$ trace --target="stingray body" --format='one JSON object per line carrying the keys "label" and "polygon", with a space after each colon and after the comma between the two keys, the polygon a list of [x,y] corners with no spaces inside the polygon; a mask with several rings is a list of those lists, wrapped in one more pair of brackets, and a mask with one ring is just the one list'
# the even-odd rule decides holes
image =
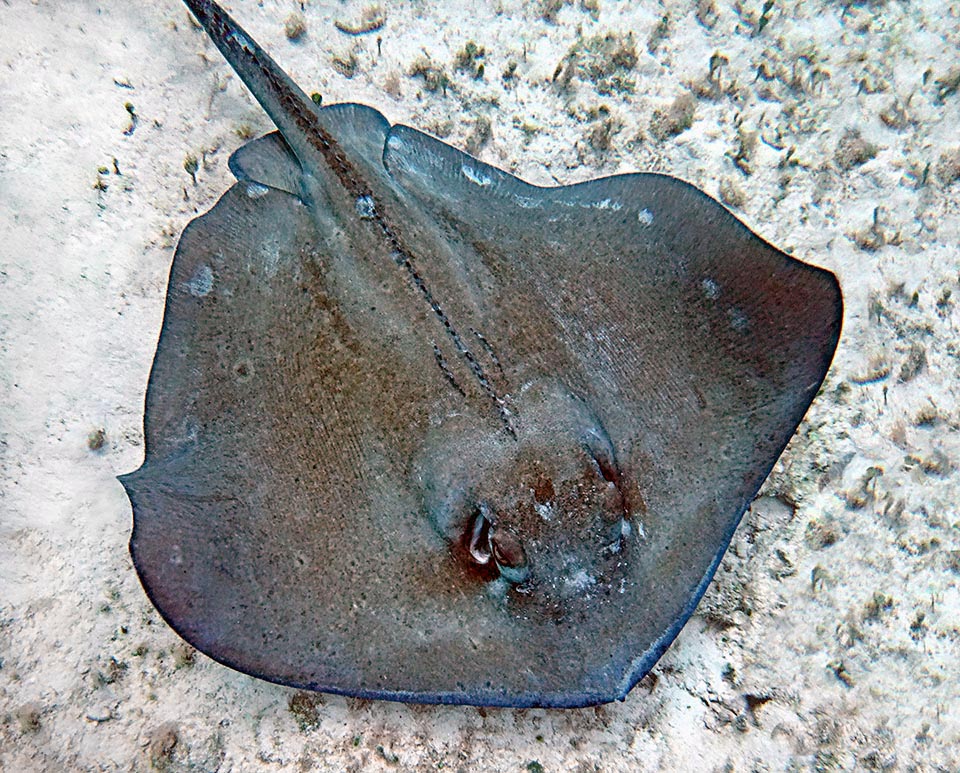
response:
{"label": "stingray body", "polygon": [[670,176],[631,173],[558,188],[537,188],[362,105],[316,106],[216,3],[188,0],[186,4],[271,117],[279,131],[242,146],[229,162],[239,181],[183,233],[172,265],[162,331],[147,391],[144,465],[121,479],[134,506],[131,552],[143,585],[159,612],[182,637],[212,658],[249,674],[288,685],[370,698],[483,705],[572,707],[621,699],[659,658],[695,608],[745,510],[817,393],[838,341],[842,304],[834,275],[800,262],[764,242],[705,194]]}

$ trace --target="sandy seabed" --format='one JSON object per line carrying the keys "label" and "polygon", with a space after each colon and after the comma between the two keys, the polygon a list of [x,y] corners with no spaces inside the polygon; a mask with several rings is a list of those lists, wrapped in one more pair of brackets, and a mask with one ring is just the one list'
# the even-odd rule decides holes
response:
{"label": "sandy seabed", "polygon": [[[421,707],[305,694],[240,675],[192,651],[162,622],[139,586],[127,550],[132,511],[116,476],[142,462],[142,400],[160,326],[167,275],[178,234],[230,186],[227,157],[246,137],[273,127],[179,3],[4,0],[0,5],[0,745],[0,768],[11,771],[116,770],[918,770],[960,770],[960,403],[960,88],[960,4],[945,2],[774,2],[710,2],[383,2],[384,27],[356,38],[335,27],[361,23],[371,3],[234,0],[228,8],[306,90],[378,107],[390,120],[424,129],[536,184],[557,184],[635,170],[673,173],[719,198],[765,239],[838,275],[846,301],[843,339],[823,390],[744,521],[701,607],[653,672],[623,703],[572,711]],[[299,13],[306,34],[291,42],[284,26]],[[472,40],[484,57],[459,57]],[[188,156],[197,158],[196,180],[184,169]]]}

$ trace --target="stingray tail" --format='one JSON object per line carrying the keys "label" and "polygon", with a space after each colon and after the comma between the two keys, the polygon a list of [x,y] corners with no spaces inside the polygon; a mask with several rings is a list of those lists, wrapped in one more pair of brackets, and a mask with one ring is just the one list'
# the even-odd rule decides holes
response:
{"label": "stingray tail", "polygon": [[213,0],[183,0],[187,6],[275,124],[302,164],[318,152],[323,152],[324,137],[327,133],[321,121],[315,104],[256,42]]}

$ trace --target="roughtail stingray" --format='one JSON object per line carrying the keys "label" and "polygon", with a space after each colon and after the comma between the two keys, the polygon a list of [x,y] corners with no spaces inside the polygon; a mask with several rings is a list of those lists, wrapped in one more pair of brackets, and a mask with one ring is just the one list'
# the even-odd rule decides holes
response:
{"label": "roughtail stingray", "polygon": [[621,699],[656,662],[694,610],[748,505],[801,420],[827,371],[840,331],[842,300],[835,277],[767,245],[706,194],[668,175],[627,174],[554,189],[532,186],[405,125],[390,125],[376,109],[350,103],[318,108],[215,2],[185,2],[280,130],[242,146],[229,163],[239,181],[183,232],[172,266],[163,325],[147,391],[144,465],[121,479],[133,504],[132,556],[145,590],[162,615],[183,638],[217,661],[269,681],[347,695],[424,703],[572,707]]}

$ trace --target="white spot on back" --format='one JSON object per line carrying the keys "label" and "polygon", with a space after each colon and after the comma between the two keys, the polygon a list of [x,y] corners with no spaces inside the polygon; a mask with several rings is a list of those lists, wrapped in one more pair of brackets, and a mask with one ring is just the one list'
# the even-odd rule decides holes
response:
{"label": "white spot on back", "polygon": [[619,211],[623,205],[619,202],[612,201],[608,198],[606,199],[582,205],[583,207],[601,210],[606,210]]}
{"label": "white spot on back", "polygon": [[720,286],[713,278],[704,278],[701,283],[701,286],[704,294],[708,299],[713,300],[717,299],[720,294]]}
{"label": "white spot on back", "polygon": [[551,522],[554,516],[554,511],[552,506],[550,503],[542,504],[537,502],[534,506],[536,511],[544,521]]}
{"label": "white spot on back", "polygon": [[374,199],[368,195],[364,195],[357,198],[355,202],[355,208],[358,214],[361,219],[372,219],[376,217],[376,209]]}
{"label": "white spot on back", "polygon": [[252,199],[258,199],[268,194],[270,189],[266,186],[255,182],[248,182],[246,190],[246,195]]}
{"label": "white spot on back", "polygon": [[728,311],[731,327],[738,332],[742,333],[747,332],[750,326],[749,320],[745,313],[740,309],[736,307],[731,307]]}
{"label": "white spot on back", "polygon": [[596,579],[590,575],[583,569],[579,569],[573,576],[565,579],[564,584],[567,590],[577,592],[581,592],[596,584]]}
{"label": "white spot on back", "polygon": [[237,31],[232,31],[227,37],[232,40],[245,51],[249,53],[254,53],[250,43],[246,37]]}
{"label": "white spot on back", "polygon": [[191,279],[181,285],[182,289],[194,296],[200,298],[204,297],[210,293],[213,287],[214,281],[214,277],[212,269],[207,264],[202,264],[196,270]]}
{"label": "white spot on back", "polygon": [[644,208],[638,212],[637,218],[640,224],[644,226],[648,226],[652,224],[654,220],[654,216],[652,212],[648,209]]}
{"label": "white spot on back", "polygon": [[482,187],[489,186],[492,182],[491,178],[480,171],[468,165],[465,164],[461,166],[461,172],[468,180],[477,185]]}
{"label": "white spot on back", "polygon": [[396,134],[391,134],[387,141],[387,146],[389,150],[399,151],[403,146],[403,142],[401,138]]}

